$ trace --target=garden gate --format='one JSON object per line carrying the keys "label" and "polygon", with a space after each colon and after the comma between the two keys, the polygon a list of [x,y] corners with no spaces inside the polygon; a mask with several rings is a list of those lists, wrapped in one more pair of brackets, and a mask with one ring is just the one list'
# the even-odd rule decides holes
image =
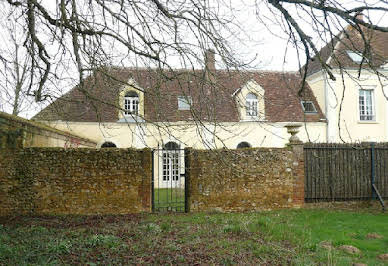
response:
{"label": "garden gate", "polygon": [[169,142],[162,147],[163,148],[154,149],[152,153],[153,162],[152,185],[152,208],[153,212],[187,212],[187,183],[185,179],[185,163],[184,150],[180,149],[179,145],[174,142]]}

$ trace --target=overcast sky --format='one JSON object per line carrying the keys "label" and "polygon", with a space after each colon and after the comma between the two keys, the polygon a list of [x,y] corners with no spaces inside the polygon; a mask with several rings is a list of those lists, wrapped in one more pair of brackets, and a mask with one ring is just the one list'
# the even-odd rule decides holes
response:
{"label": "overcast sky", "polygon": [[[300,62],[303,66],[304,54],[302,52],[298,54],[296,49],[289,43],[288,35],[283,30],[279,24],[274,18],[272,13],[268,9],[264,1],[238,0],[231,0],[229,3],[233,8],[235,18],[233,22],[242,27],[239,36],[243,42],[238,42],[232,43],[234,50],[247,61],[253,60],[252,65],[255,69],[266,70],[289,71],[296,71],[299,67],[299,63],[298,59],[303,60]],[[299,21],[302,28],[312,37],[315,44],[320,48],[328,39],[322,38],[322,36],[312,30],[309,19],[303,17]],[[372,15],[373,22],[386,26],[388,18],[385,14],[381,13]],[[37,111],[32,108],[26,112],[22,112],[21,116],[30,117],[34,115]],[[345,6],[355,6],[356,1],[343,1]],[[178,60],[172,57],[170,59],[173,65],[179,67]],[[56,1],[46,0],[43,1],[54,7]],[[291,14],[298,14],[291,6],[288,10]],[[380,3],[378,1],[368,1],[372,4]],[[334,30],[335,35],[339,30]],[[260,5],[255,5],[257,1]],[[176,65],[173,60],[177,60]]]}

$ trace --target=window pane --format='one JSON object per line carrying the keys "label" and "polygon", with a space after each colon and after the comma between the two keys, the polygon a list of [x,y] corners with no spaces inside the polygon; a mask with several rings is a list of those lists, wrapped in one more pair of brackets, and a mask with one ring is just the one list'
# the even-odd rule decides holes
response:
{"label": "window pane", "polygon": [[192,100],[190,96],[184,97],[186,96],[178,96],[178,110],[190,110],[190,108],[192,104]]}
{"label": "window pane", "polygon": [[[126,96],[124,99],[124,105],[125,115],[129,115],[133,114],[137,115],[138,114],[138,110],[139,100],[138,96],[133,96],[135,97],[130,96]],[[135,94],[137,95],[136,92]],[[129,95],[128,93],[127,95]]]}
{"label": "window pane", "polygon": [[304,112],[307,113],[316,113],[317,111],[313,102],[311,101],[301,101],[302,107]]}
{"label": "window pane", "polygon": [[361,89],[359,92],[359,104],[360,120],[363,121],[370,121],[375,120],[374,112],[373,99],[373,90],[365,90]]}
{"label": "window pane", "polygon": [[246,115],[249,116],[257,116],[258,112],[258,104],[257,99],[246,99]]}
{"label": "window pane", "polygon": [[248,93],[246,97],[246,99],[257,100],[257,96],[256,95],[252,93]]}
{"label": "window pane", "polygon": [[361,63],[363,58],[363,57],[360,53],[352,51],[347,51],[347,53],[352,60],[357,63]]}

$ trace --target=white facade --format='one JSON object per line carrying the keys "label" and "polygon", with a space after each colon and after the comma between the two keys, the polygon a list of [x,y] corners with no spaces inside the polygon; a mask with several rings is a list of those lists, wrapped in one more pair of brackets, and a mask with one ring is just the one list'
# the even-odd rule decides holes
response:
{"label": "white facade", "polygon": [[[328,75],[324,71],[320,71],[308,77],[307,81],[312,89],[323,112],[327,119],[327,123],[326,142],[384,142],[388,141],[388,104],[386,91],[388,82],[371,71],[363,69],[360,76],[357,70],[344,70],[334,69],[333,73],[336,78],[335,81],[329,79]],[[365,102],[366,93],[371,96],[371,102]],[[381,73],[384,75],[388,74],[386,70],[380,69]]]}

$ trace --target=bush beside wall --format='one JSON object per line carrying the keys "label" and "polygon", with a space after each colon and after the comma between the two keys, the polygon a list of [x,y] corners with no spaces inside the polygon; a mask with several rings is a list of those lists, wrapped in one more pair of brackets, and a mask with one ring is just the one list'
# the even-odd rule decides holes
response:
{"label": "bush beside wall", "polygon": [[147,149],[142,150],[122,149],[103,149],[99,150],[89,149],[37,148],[29,148],[17,150],[0,150],[0,215],[33,214],[113,214],[149,212],[151,208],[151,180],[152,170],[151,151]]}

